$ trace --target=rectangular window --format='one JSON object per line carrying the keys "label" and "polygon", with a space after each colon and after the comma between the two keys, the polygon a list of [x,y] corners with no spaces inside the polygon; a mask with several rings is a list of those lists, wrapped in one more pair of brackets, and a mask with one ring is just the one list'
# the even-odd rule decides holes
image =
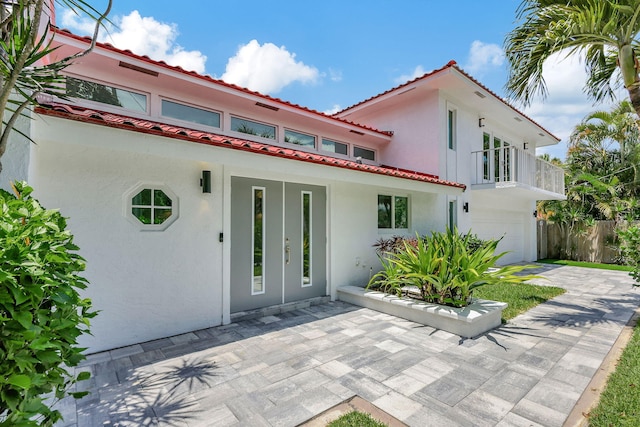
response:
{"label": "rectangular window", "polygon": [[378,195],[378,229],[409,229],[408,218],[408,209],[409,211],[408,197],[400,196]]}
{"label": "rectangular window", "polygon": [[453,201],[449,201],[449,206],[448,210],[449,210],[448,214],[449,218],[448,225],[451,230],[453,230],[456,226],[457,228],[457,201],[455,200],[451,200]]}
{"label": "rectangular window", "polygon": [[354,147],[353,150],[353,156],[357,158],[358,157],[368,160],[375,161],[375,151],[359,147]]}
{"label": "rectangular window", "polygon": [[312,196],[311,192],[303,191],[302,194],[302,261],[303,259],[302,268],[302,287],[312,286],[312,232],[311,234],[312,226]]}
{"label": "rectangular window", "polygon": [[483,161],[483,179],[486,181],[490,180],[490,139],[490,135],[487,133],[483,133],[483,153],[482,157]]}
{"label": "rectangular window", "polygon": [[147,97],[146,95],[114,87],[99,83],[87,81],[71,77],[66,77],[66,96],[73,97],[115,106],[125,108],[134,111],[147,113]]}
{"label": "rectangular window", "polygon": [[495,181],[500,181],[500,168],[501,164],[500,157],[500,149],[502,145],[502,143],[500,139],[494,137],[494,177]]}
{"label": "rectangular window", "polygon": [[322,138],[322,151],[332,152],[338,154],[348,155],[348,145],[346,144]]}
{"label": "rectangular window", "polygon": [[185,121],[201,124],[213,127],[220,128],[220,119],[221,115],[218,113],[166,100],[162,100],[161,107],[163,116]]}
{"label": "rectangular window", "polygon": [[447,120],[448,124],[447,128],[448,148],[452,150],[456,150],[456,139],[457,135],[456,126],[456,111],[449,108],[448,113],[448,118]]}
{"label": "rectangular window", "polygon": [[265,220],[264,216],[265,196],[266,189],[263,187],[253,187],[252,196],[253,197],[252,204],[253,209],[252,220],[252,228],[253,232],[252,237],[252,288],[251,295],[265,294],[264,279],[264,244]]}
{"label": "rectangular window", "polygon": [[285,130],[285,142],[288,143],[302,146],[311,148],[315,148],[316,144],[316,137],[311,135],[306,134],[289,130]]}
{"label": "rectangular window", "polygon": [[511,179],[511,156],[510,145],[507,141],[503,141],[504,163],[504,171],[503,176],[505,181],[510,181]]}
{"label": "rectangular window", "polygon": [[276,139],[276,130],[275,126],[268,125],[248,120],[235,117],[231,117],[231,130],[238,132],[262,137],[272,139]]}

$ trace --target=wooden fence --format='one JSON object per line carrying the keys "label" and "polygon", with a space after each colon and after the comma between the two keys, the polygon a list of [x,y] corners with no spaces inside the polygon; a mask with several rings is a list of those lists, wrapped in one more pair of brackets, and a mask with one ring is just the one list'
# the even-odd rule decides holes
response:
{"label": "wooden fence", "polygon": [[569,231],[567,226],[563,228],[556,224],[551,224],[544,220],[537,220],[537,241],[538,259],[550,258],[555,259],[568,259],[580,261],[603,263],[615,263],[619,256],[619,251],[615,244],[614,221],[598,221],[594,226],[578,232],[574,231],[571,236],[567,236]]}

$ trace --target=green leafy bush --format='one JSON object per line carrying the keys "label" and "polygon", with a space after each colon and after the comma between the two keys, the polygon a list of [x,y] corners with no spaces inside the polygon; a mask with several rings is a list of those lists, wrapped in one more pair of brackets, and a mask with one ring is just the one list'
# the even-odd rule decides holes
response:
{"label": "green leafy bush", "polygon": [[[77,337],[88,332],[89,319],[93,317],[90,300],[81,298],[76,290],[86,288],[87,281],[76,274],[85,268],[84,260],[76,253],[78,247],[73,244],[73,236],[66,229],[66,220],[57,211],[44,209],[30,195],[33,190],[24,183],[15,183],[17,197],[0,189],[0,426],[50,426],[61,418],[59,411],[50,408],[55,399],[62,399],[74,383],[89,378],[89,373],[81,373],[74,379],[66,370],[76,365],[86,357],[80,353],[85,349],[77,347]],[[69,393],[77,398],[87,393]]]}
{"label": "green leafy bush", "polygon": [[444,233],[434,232],[429,236],[404,241],[401,250],[396,243],[393,251],[385,252],[381,257],[383,269],[370,280],[368,287],[401,296],[410,294],[413,289],[419,294],[419,298],[427,302],[460,307],[470,304],[473,290],[479,287],[504,282],[520,283],[536,277],[515,275],[529,266],[511,266],[495,267],[496,262],[506,253],[495,254],[499,240],[480,241],[472,234],[460,235],[457,230],[448,230]]}
{"label": "green leafy bush", "polygon": [[636,282],[635,286],[640,286],[640,225],[634,225],[626,228],[617,229],[617,233],[620,241],[620,247],[625,265],[626,264],[634,269],[628,274],[633,277]]}

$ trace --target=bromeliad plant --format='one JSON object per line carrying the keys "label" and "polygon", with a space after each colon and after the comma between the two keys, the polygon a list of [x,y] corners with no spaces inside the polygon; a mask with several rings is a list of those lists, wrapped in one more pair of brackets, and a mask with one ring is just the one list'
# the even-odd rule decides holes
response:
{"label": "bromeliad plant", "polygon": [[371,278],[368,287],[401,296],[409,294],[411,290],[417,290],[421,299],[427,302],[459,307],[463,307],[471,303],[474,289],[502,282],[520,283],[536,277],[531,275],[515,275],[529,266],[511,266],[495,267],[496,262],[507,253],[495,254],[499,240],[480,241],[471,234],[460,235],[456,229],[444,232],[434,232],[429,236],[413,238],[403,241],[402,247],[396,244],[393,251],[385,252],[380,256],[383,269]]}

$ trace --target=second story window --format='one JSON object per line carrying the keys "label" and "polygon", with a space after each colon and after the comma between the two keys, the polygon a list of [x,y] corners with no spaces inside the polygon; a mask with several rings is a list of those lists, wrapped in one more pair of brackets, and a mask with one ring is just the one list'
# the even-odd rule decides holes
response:
{"label": "second story window", "polygon": [[457,140],[457,117],[456,110],[452,109],[448,109],[447,120],[447,134],[448,148],[451,150],[456,150]]}
{"label": "second story window", "polygon": [[289,130],[285,130],[285,142],[288,143],[302,146],[312,148],[316,148],[316,137],[311,135]]}
{"label": "second story window", "polygon": [[162,100],[162,114],[163,116],[185,121],[201,124],[217,128],[220,128],[220,119],[221,115],[219,113],[170,101],[166,100]]}
{"label": "second story window", "polygon": [[353,148],[353,156],[357,158],[359,157],[366,160],[375,161],[375,151],[359,147],[358,148],[357,146]]}
{"label": "second story window", "polygon": [[147,95],[94,82],[84,80],[72,77],[66,77],[66,95],[68,96],[120,107],[139,112],[147,113]]}
{"label": "second story window", "polygon": [[276,139],[276,126],[269,125],[235,117],[231,117],[231,130],[237,132],[264,137],[262,138]]}
{"label": "second story window", "polygon": [[322,147],[321,147],[323,151],[331,152],[339,154],[348,155],[348,145],[346,144],[323,138],[322,141]]}

